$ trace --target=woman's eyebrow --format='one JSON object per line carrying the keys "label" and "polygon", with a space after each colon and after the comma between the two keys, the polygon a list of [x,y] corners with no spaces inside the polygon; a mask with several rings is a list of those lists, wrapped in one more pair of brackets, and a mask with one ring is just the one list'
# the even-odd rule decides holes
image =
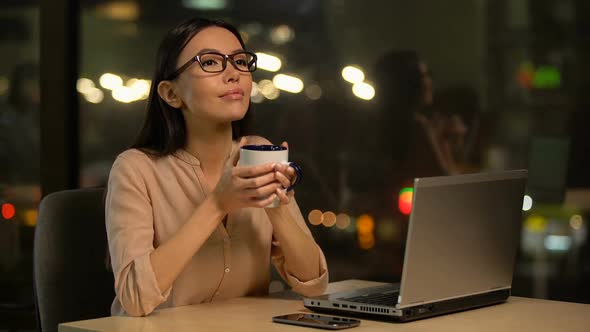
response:
{"label": "woman's eyebrow", "polygon": [[[206,48],[205,49],[201,49],[197,54],[201,54],[210,52],[221,53],[221,54],[223,53],[216,49],[212,49]],[[234,54],[234,53],[246,51],[244,49],[240,48],[241,49],[236,49],[231,52],[230,54]]]}
{"label": "woman's eyebrow", "polygon": [[209,52],[211,52],[222,53],[218,50],[216,49],[212,49],[206,48],[205,49],[201,49],[197,54],[201,54]]}

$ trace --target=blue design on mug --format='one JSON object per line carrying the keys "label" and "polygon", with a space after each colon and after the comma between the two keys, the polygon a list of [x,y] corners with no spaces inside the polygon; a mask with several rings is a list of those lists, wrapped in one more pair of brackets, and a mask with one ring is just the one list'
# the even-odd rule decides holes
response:
{"label": "blue design on mug", "polygon": [[288,192],[290,191],[302,181],[303,175],[302,168],[297,164],[293,162],[289,162],[289,166],[290,166],[295,170],[296,174],[296,178],[294,182],[288,187],[286,191]]}

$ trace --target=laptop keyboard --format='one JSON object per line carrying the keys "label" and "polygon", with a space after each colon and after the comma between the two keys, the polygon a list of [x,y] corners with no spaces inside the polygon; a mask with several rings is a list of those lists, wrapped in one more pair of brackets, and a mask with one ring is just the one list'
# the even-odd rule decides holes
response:
{"label": "laptop keyboard", "polygon": [[387,294],[381,293],[377,293],[360,296],[351,297],[347,298],[343,298],[342,300],[353,302],[368,304],[380,305],[391,306],[395,306],[397,303],[397,298],[400,292],[396,291],[395,292],[385,293]]}

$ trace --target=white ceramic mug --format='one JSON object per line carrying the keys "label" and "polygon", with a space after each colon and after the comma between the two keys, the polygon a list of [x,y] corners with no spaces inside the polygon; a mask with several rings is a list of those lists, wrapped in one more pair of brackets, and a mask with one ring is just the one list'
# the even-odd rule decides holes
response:
{"label": "white ceramic mug", "polygon": [[[239,165],[244,166],[253,166],[268,163],[283,163],[293,167],[296,173],[296,180],[285,190],[290,191],[301,182],[302,176],[302,170],[296,163],[288,162],[288,149],[282,146],[276,145],[246,145],[241,147],[240,152]],[[265,208],[272,208],[280,206],[280,199],[278,197]]]}

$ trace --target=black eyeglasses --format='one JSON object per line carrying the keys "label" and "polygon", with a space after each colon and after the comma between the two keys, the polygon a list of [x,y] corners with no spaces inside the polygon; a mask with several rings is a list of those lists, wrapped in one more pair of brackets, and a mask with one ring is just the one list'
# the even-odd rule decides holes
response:
{"label": "black eyeglasses", "polygon": [[177,77],[186,69],[196,62],[200,65],[201,69],[205,72],[212,73],[216,73],[223,72],[226,68],[228,60],[232,65],[236,69],[243,72],[254,72],[257,68],[257,57],[254,53],[246,51],[241,51],[228,55],[215,52],[208,52],[197,55],[192,58],[173,73],[169,78],[169,80],[175,79]]}

